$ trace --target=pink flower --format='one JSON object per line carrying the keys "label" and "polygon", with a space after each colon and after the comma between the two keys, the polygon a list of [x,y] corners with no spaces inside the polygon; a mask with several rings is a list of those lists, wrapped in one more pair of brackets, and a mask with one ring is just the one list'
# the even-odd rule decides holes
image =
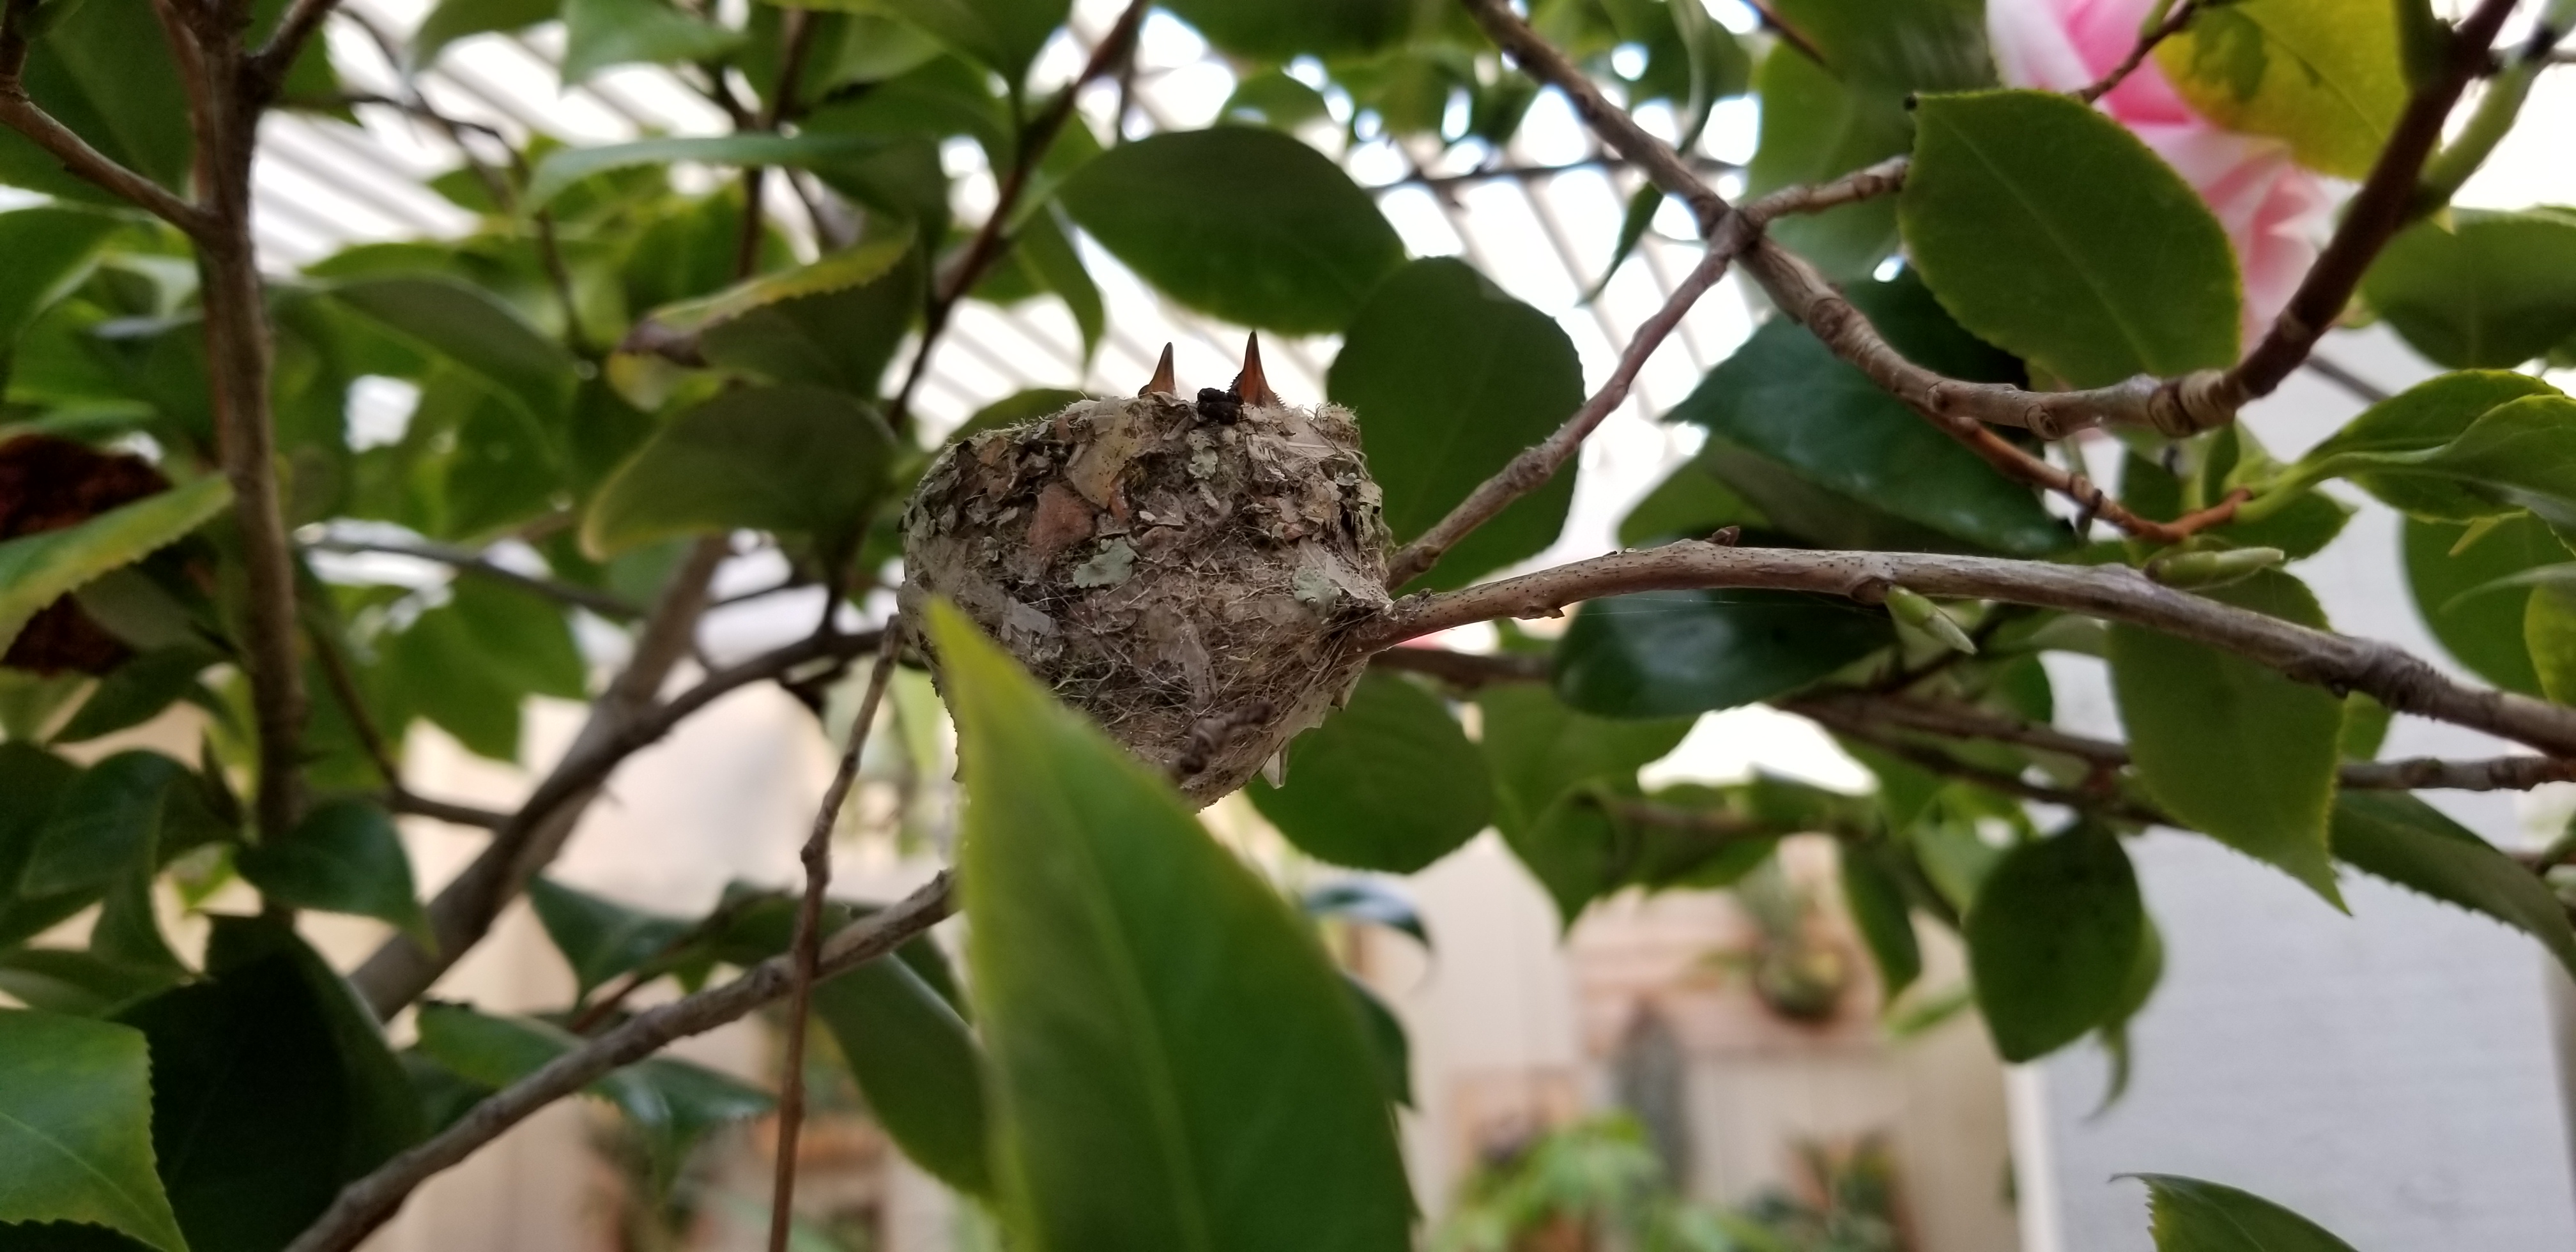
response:
{"label": "pink flower", "polygon": [[[2318,253],[2319,240],[2336,199],[2328,180],[2296,164],[2286,142],[2221,129],[2191,110],[2151,57],[2101,100],[2098,106],[2156,151],[2203,198],[2229,235],[2243,275],[2245,332],[2249,344],[2264,331],[2288,300]],[[1987,0],[1989,36],[2000,75],[2007,85],[2072,92],[2100,80],[2134,48],[2140,27],[2154,8],[2154,0]]]}

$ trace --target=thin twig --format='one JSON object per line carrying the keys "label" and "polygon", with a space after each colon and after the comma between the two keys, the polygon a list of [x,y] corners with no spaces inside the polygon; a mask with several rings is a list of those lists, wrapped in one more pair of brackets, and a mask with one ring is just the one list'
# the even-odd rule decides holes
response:
{"label": "thin twig", "polygon": [[800,857],[805,873],[805,885],[796,920],[792,947],[793,971],[786,1030],[782,1088],[778,1101],[776,1155],[768,1252],[786,1252],[791,1227],[800,1134],[804,1112],[803,1064],[812,990],[818,976],[825,893],[831,879],[830,842],[841,811],[856,780],[863,751],[901,648],[902,628],[899,622],[884,631],[882,644],[864,697],[856,713],[839,766],[824,795]]}
{"label": "thin twig", "polygon": [[1351,645],[1370,652],[1472,622],[1558,615],[1569,603],[1643,591],[1741,587],[1807,591],[1875,602],[1894,584],[1937,598],[1984,599],[2052,608],[2140,626],[2238,655],[2338,693],[2362,690],[2392,710],[2482,730],[2561,757],[2576,757],[2576,710],[2520,695],[2464,685],[2396,647],[2306,627],[2164,586],[2125,566],[2078,566],[1952,555],[1721,547],[1703,542],[1681,542],[1649,550],[1622,552],[1449,593],[1409,596],[1354,637]]}
{"label": "thin twig", "polygon": [[[645,1012],[552,1061],[473,1107],[447,1128],[342,1189],[327,1210],[287,1248],[287,1252],[347,1252],[393,1217],[418,1185],[460,1161],[539,1110],[676,1041],[738,1019],[789,993],[793,958],[783,955],[761,962],[730,983]],[[823,946],[818,973],[827,978],[883,956],[947,917],[954,907],[950,876],[944,872],[900,902],[856,920],[835,933]]]}
{"label": "thin twig", "polygon": [[[1379,193],[1415,186],[1440,190],[1490,181],[1509,180],[1526,182],[1547,181],[1567,174],[1597,170],[1612,171],[1628,168],[1631,163],[1616,155],[1605,152],[1585,159],[1549,165],[1490,165],[1454,174],[1434,175],[1418,167],[1408,174],[1387,182],[1365,185],[1366,190]],[[1701,172],[1714,174],[1740,171],[1742,167],[1734,163],[1693,155],[1689,160]]]}
{"label": "thin twig", "polygon": [[904,379],[886,409],[888,422],[899,435],[907,429],[912,396],[927,373],[930,358],[957,305],[1007,249],[1009,225],[1020,200],[1048,149],[1073,115],[1078,94],[1089,83],[1115,70],[1132,52],[1151,0],[1133,0],[1091,55],[1081,72],[1061,89],[1043,112],[1021,129],[1013,164],[1000,183],[994,205],[984,222],[943,277],[934,284],[926,306],[922,331]]}
{"label": "thin twig", "polygon": [[[816,27],[809,9],[789,8],[782,19],[782,47],[777,78],[751,127],[737,126],[737,130],[777,131],[790,112]],[[733,276],[739,281],[757,274],[766,224],[764,197],[766,167],[749,164],[740,173],[744,205],[737,242]]]}
{"label": "thin twig", "polygon": [[263,107],[273,99],[304,47],[338,6],[340,0],[293,0],[265,45],[247,58],[248,78],[244,86]]}
{"label": "thin twig", "polygon": [[405,789],[388,790],[383,799],[388,809],[396,813],[421,816],[446,823],[497,831],[513,818],[510,813],[426,797]]}
{"label": "thin twig", "polygon": [[1843,723],[1818,718],[1820,724],[1922,769],[2028,800],[2150,825],[2177,826],[2176,822],[2159,809],[2118,793],[2116,775],[2105,775],[2105,793],[2075,790],[2030,781],[2017,774],[1970,764],[1937,749],[1887,733],[1884,729],[1862,721]]}
{"label": "thin twig", "polygon": [[500,565],[483,553],[461,547],[427,541],[371,540],[325,537],[301,545],[308,550],[347,554],[379,553],[423,560],[528,592],[565,605],[586,609],[605,617],[623,621],[642,618],[646,613],[641,607],[614,594],[527,574]]}
{"label": "thin twig", "polygon": [[2301,366],[2331,382],[2365,404],[2374,404],[2390,399],[2393,393],[2367,380],[2330,358],[2312,354]]}
{"label": "thin twig", "polygon": [[2088,104],[2093,103],[2116,88],[2141,65],[2161,43],[2181,31],[2195,16],[2200,0],[2179,0],[2156,26],[2142,34],[2128,54],[2102,78],[2074,93],[2076,98]]}

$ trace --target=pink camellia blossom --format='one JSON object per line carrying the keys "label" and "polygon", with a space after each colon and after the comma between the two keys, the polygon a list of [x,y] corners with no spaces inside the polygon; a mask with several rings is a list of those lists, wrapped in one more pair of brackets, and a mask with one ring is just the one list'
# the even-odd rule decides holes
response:
{"label": "pink camellia blossom", "polygon": [[[2156,151],[2207,203],[2231,240],[2243,278],[2246,342],[2258,337],[2287,302],[2316,256],[2337,193],[2327,179],[2297,164],[2285,141],[2224,130],[2190,109],[2151,56],[2100,101],[2098,106]],[[1999,72],[2007,85],[2073,92],[2097,82],[2131,52],[2156,0],[1987,0],[1988,32]]]}

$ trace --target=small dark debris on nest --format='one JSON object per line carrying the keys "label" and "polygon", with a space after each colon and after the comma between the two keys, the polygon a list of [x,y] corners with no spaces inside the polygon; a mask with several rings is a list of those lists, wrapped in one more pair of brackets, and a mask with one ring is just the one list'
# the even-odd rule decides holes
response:
{"label": "small dark debris on nest", "polygon": [[1079,401],[1045,419],[973,436],[949,448],[929,470],[905,511],[904,615],[916,622],[930,596],[948,596],[1062,697],[1204,804],[1238,788],[1349,694],[1367,659],[1347,643],[1352,627],[1387,611],[1382,495],[1367,471],[1353,414],[1329,403],[1309,409],[1283,404],[1263,379],[1255,345],[1233,387],[1184,400],[1171,376],[1169,349],[1154,379],[1138,397]]}

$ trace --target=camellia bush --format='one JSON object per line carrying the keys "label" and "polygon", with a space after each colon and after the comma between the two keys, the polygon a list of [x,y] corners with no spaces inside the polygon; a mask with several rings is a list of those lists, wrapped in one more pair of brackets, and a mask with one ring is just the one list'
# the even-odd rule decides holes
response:
{"label": "camellia bush", "polygon": [[[1367,891],[1293,900],[1200,828],[1193,810],[1236,790],[1314,861],[1402,875],[1495,827],[1568,920],[1621,891],[1725,888],[1802,832],[1838,841],[1842,896],[1892,997],[1921,972],[1917,924],[1963,939],[1978,1013],[2007,1061],[2124,1037],[2161,964],[2125,841],[2152,826],[2199,832],[2336,907],[2351,870],[2490,916],[2576,967],[2553,851],[2508,855],[2417,796],[2576,778],[2576,404],[2539,375],[2576,359],[2576,208],[2454,209],[2576,21],[2570,0],[1963,0],[1772,0],[1743,36],[1672,0],[1167,0],[1237,71],[1220,123],[1135,137],[1074,105],[1129,72],[1146,0],[1129,7],[1070,81],[1030,81],[1068,0],[445,1],[403,37],[323,1],[17,0],[4,0],[0,182],[30,193],[0,215],[0,987],[25,1008],[0,1011],[0,1246],[255,1252],[352,1249],[430,1179],[550,1102],[588,1092],[621,1108],[663,1184],[707,1127],[774,1110],[791,1165],[810,1014],[897,1145],[1031,1249],[1406,1249],[1422,1236],[1395,1140],[1403,1032],[1314,938],[1317,916],[1404,921]],[[740,889],[702,919],[648,916],[554,883],[545,870],[621,763],[724,694],[761,683],[861,706],[793,895]],[[1591,392],[1559,326],[1456,258],[1416,257],[1325,148],[1386,135],[1478,178],[1526,175],[1503,155],[1537,97],[1567,101],[1633,198],[1614,255],[1684,223],[1701,258]],[[924,430],[913,400],[961,305],[1059,298],[1090,346],[1108,330],[1081,236],[1178,306],[1275,336],[1338,335],[1324,396],[1280,395],[1252,347],[1223,388],[1156,372],[1132,395],[1025,392],[947,433]],[[315,36],[343,19],[415,70],[467,35],[561,22],[565,82],[644,62],[703,92],[733,130],[590,147],[513,142],[408,95],[350,93]],[[290,274],[256,264],[250,185],[264,115],[400,112],[465,155],[434,187],[480,223],[462,238],[355,245]],[[966,799],[957,865],[902,901],[831,900],[828,840],[894,669],[927,668],[955,719]],[[1563,528],[1579,448],[1694,302],[1732,271],[1770,315],[1666,420],[1703,429],[1705,447],[1628,514],[1620,552],[1510,576]],[[2296,461],[2270,455],[2240,414],[2303,367],[2328,328],[2372,317],[2450,373],[2385,397]],[[1643,791],[1638,776],[1704,712],[1760,702],[1814,720],[1879,777],[1864,797],[1772,779]],[[2400,581],[2455,666],[2335,632],[2298,574],[2364,494],[2405,514]],[[587,701],[587,721],[514,811],[484,812],[407,784],[402,744],[424,722],[484,757],[515,760],[528,696]],[[756,541],[840,610],[785,647],[687,666],[718,563]],[[524,894],[578,976],[574,1002],[524,1018],[423,997]],[[2162,1248],[2344,1249],[2306,1219],[2216,1182],[2147,1175]],[[774,1094],[656,1054],[668,1043],[784,1001],[788,1086]],[[2044,657],[2105,659],[2125,740],[2056,730]],[[485,830],[480,855],[423,901],[395,832],[397,814]],[[2392,714],[2465,726],[2532,751],[2487,759],[2378,759]],[[455,569],[431,590],[320,577],[314,553],[387,546]],[[302,911],[381,918],[391,937],[343,971],[298,939]],[[398,439],[352,443],[352,386],[390,377],[420,394]],[[183,702],[200,708],[201,752],[81,750]],[[1759,100],[1759,151],[1738,170],[1700,142],[1716,104]],[[231,888],[201,954],[174,952],[154,906]],[[962,214],[941,149],[968,141],[989,160],[994,195]],[[1741,1224],[1653,1222],[1657,1246],[1732,1247]],[[1501,647],[1471,654],[1420,641],[1489,621]],[[574,613],[627,635],[611,648],[576,648]],[[962,968],[926,934],[962,913]]]}

